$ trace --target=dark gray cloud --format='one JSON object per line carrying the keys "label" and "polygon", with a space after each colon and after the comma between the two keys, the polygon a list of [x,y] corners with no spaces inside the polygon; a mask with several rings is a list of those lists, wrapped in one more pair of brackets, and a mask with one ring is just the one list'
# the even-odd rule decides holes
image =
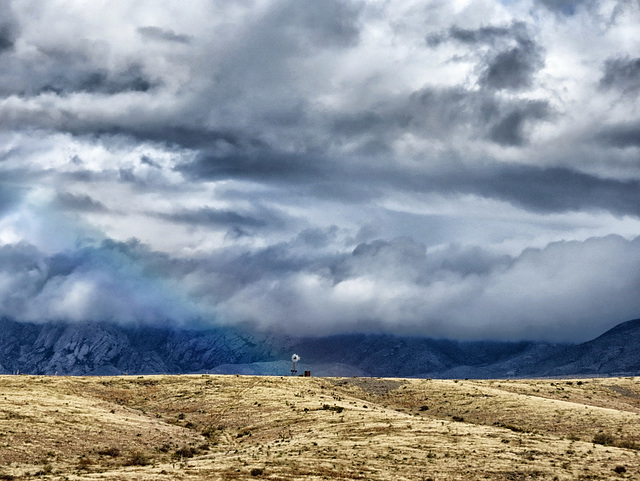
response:
{"label": "dark gray cloud", "polygon": [[36,96],[45,93],[64,95],[74,93],[85,93],[111,95],[126,92],[146,92],[158,85],[157,81],[146,76],[140,65],[133,63],[121,68],[111,69],[96,62],[87,52],[62,50],[56,47],[42,48],[32,58],[25,60],[9,53],[3,60],[7,68],[0,74],[1,81],[0,95]]}
{"label": "dark gray cloud", "polygon": [[478,67],[480,85],[489,89],[500,90],[504,89],[517,90],[527,88],[532,85],[534,76],[538,70],[544,66],[543,50],[532,37],[526,24],[522,22],[514,22],[508,26],[484,26],[477,29],[466,29],[454,26],[447,31],[427,36],[427,44],[432,47],[436,47],[447,41],[456,42],[474,48],[478,46],[491,46],[490,52],[479,54],[481,60]]}
{"label": "dark gray cloud", "polygon": [[94,212],[103,212],[107,210],[103,204],[87,195],[79,194],[74,194],[66,192],[62,192],[57,195],[56,202],[61,208],[73,211]]}
{"label": "dark gray cloud", "polygon": [[[370,110],[353,112],[335,117],[331,126],[333,134],[346,141],[360,140],[363,146],[362,153],[369,155],[386,155],[392,151],[392,145],[401,136],[409,132],[417,136],[426,138],[449,139],[461,134],[484,139],[503,145],[525,145],[528,141],[530,128],[541,122],[549,120],[554,113],[548,102],[543,100],[516,100],[503,98],[492,92],[455,88],[433,88],[429,87],[417,91],[404,98],[390,99]],[[373,146],[374,153],[366,151]]]}
{"label": "dark gray cloud", "polygon": [[560,15],[569,16],[573,16],[580,8],[591,8],[598,5],[598,0],[536,0],[536,3],[551,11]]}
{"label": "dark gray cloud", "polygon": [[155,161],[151,158],[145,155],[141,156],[140,161],[143,164],[148,165],[155,168],[160,168],[160,165]]}
{"label": "dark gray cloud", "polygon": [[4,181],[0,180],[0,216],[13,207],[17,205],[25,194],[27,189],[16,186],[9,182]]}
{"label": "dark gray cloud", "polygon": [[234,147],[230,146],[225,147],[211,151],[204,151],[192,161],[178,166],[178,170],[187,175],[192,179],[205,179],[209,180],[233,178],[241,178],[267,180],[276,183],[288,183],[298,181],[308,182],[329,175],[331,167],[327,158],[309,153],[293,153],[275,150],[265,146],[261,149],[256,149],[251,146]]}
{"label": "dark gray cloud", "polygon": [[407,178],[403,182],[417,190],[447,193],[456,193],[472,192],[483,197],[499,199],[534,212],[555,212],[601,210],[610,212],[615,215],[627,215],[640,216],[640,181],[636,180],[625,181],[601,177],[566,168],[541,168],[529,166],[496,166],[491,167],[487,166],[482,170],[470,171],[461,170],[432,177],[414,177],[413,181]]}
{"label": "dark gray cloud", "polygon": [[483,71],[480,78],[480,84],[492,89],[520,89],[530,87],[533,82],[533,76],[544,64],[541,54],[533,42],[523,42],[518,46],[506,51],[502,51],[489,60],[487,67]]}
{"label": "dark gray cloud", "polygon": [[166,29],[155,26],[147,26],[143,27],[139,27],[137,31],[141,36],[147,39],[159,41],[173,42],[183,44],[187,44],[191,42],[191,38],[189,35],[179,34],[170,29]]}
{"label": "dark gray cloud", "polygon": [[[640,181],[605,178],[568,168],[559,167],[541,168],[536,166],[488,164],[476,169],[452,164],[446,172],[433,173],[416,171],[398,171],[393,165],[367,166],[365,173],[357,163],[333,167],[330,161],[321,157],[288,156],[269,153],[264,158],[258,154],[248,159],[241,156],[196,158],[193,163],[180,166],[180,170],[188,174],[195,180],[241,178],[254,181],[298,185],[302,182],[329,191],[331,196],[346,201],[353,184],[366,175],[367,183],[350,201],[365,202],[389,188],[400,191],[433,192],[450,195],[470,193],[507,202],[533,212],[569,212],[602,210],[617,215],[640,216]],[[547,105],[532,103],[529,108],[506,114],[493,125],[489,133],[496,142],[506,145],[520,146],[525,140],[522,129],[529,116],[537,119],[547,115]],[[638,129],[608,135],[607,141],[636,146]],[[305,187],[303,193],[321,196],[314,188]]]}
{"label": "dark gray cloud", "polygon": [[14,43],[13,33],[12,35],[11,27],[5,24],[0,24],[0,53],[3,51],[9,50],[13,47]]}
{"label": "dark gray cloud", "polygon": [[0,4],[0,54],[10,50],[14,47],[15,42],[18,35],[18,26],[12,8],[11,2],[7,1]]}
{"label": "dark gray cloud", "polygon": [[628,58],[619,58],[609,59],[605,62],[603,75],[600,81],[600,86],[604,89],[610,89],[615,88],[620,90],[625,93],[635,93],[640,91],[640,58],[634,58],[632,59]]}
{"label": "dark gray cloud", "polygon": [[527,142],[526,129],[527,123],[539,120],[544,120],[550,117],[551,110],[549,106],[546,102],[538,101],[531,101],[526,103],[522,103],[510,111],[505,112],[491,127],[489,133],[489,138],[499,144],[515,146],[522,145]]}
{"label": "dark gray cloud", "polygon": [[172,222],[198,226],[225,227],[239,229],[259,229],[263,228],[278,229],[283,228],[285,224],[282,214],[269,209],[256,209],[250,212],[241,212],[225,209],[216,209],[208,207],[203,207],[198,209],[184,210],[179,211],[169,214],[157,214],[158,217]]}
{"label": "dark gray cloud", "polygon": [[[436,47],[445,42],[450,40],[465,44],[475,45],[476,44],[488,44],[493,45],[502,40],[513,38],[513,26],[508,26],[504,27],[498,26],[485,26],[475,29],[467,29],[454,25],[448,31],[439,33],[431,34],[426,37],[427,43],[430,47]],[[522,28],[522,24],[516,24],[516,28]]]}
{"label": "dark gray cloud", "polygon": [[610,146],[618,148],[640,147],[640,122],[625,122],[619,124],[610,126],[600,129],[600,131],[596,133],[595,138],[598,141]]}

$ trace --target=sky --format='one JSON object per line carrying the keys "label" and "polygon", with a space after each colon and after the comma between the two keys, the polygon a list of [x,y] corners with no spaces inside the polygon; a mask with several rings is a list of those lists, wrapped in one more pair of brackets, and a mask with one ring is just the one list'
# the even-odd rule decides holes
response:
{"label": "sky", "polygon": [[593,0],[199,0],[181,1],[22,0],[0,2],[0,315],[31,322],[55,320],[156,324],[184,327],[234,326],[301,337],[357,332],[402,334],[465,340],[535,340],[579,342],[589,340],[621,322],[640,317],[640,1]]}

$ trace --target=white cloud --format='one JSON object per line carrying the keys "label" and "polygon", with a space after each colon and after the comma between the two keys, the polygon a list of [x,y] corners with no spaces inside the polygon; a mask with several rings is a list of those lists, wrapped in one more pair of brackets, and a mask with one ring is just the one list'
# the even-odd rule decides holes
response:
{"label": "white cloud", "polygon": [[[636,263],[640,230],[639,105],[633,75],[640,47],[638,6],[631,2],[466,1],[392,2],[329,1],[305,6],[296,1],[87,2],[31,0],[4,5],[0,48],[0,232],[0,243],[17,285],[0,268],[0,314],[17,316],[31,299],[28,317],[100,318],[121,322],[168,319],[178,322],[249,322],[272,330],[292,322],[300,333],[373,330],[417,332],[434,336],[573,339],[594,335],[615,323],[638,315]],[[20,259],[34,255],[48,267],[57,259],[99,258],[110,242],[126,246],[129,239],[138,239],[142,246],[118,259],[121,269],[99,261],[83,272],[36,280],[32,269]]]}

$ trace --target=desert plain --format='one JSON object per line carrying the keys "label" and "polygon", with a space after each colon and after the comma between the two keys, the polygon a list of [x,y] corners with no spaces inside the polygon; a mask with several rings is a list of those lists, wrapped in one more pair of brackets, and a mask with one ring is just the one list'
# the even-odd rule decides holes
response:
{"label": "desert plain", "polygon": [[161,480],[290,479],[433,480],[598,480],[640,479],[640,378],[468,380],[246,376],[197,374],[176,376],[162,375],[109,377],[0,376],[0,480]]}

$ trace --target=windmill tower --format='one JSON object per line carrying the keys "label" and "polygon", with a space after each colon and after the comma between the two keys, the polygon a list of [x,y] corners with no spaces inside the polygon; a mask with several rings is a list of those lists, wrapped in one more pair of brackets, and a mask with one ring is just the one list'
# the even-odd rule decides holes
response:
{"label": "windmill tower", "polygon": [[291,375],[294,376],[297,374],[296,363],[300,360],[300,356],[294,353],[291,358],[292,362],[292,364]]}

